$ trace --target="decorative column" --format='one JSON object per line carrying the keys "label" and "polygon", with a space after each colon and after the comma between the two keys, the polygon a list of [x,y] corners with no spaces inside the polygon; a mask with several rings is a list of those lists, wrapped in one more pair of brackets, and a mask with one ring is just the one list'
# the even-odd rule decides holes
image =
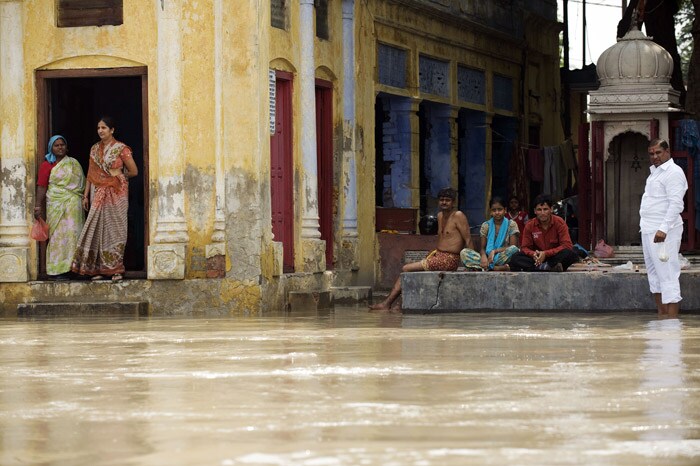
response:
{"label": "decorative column", "polygon": [[214,0],[214,94],[215,162],[215,174],[216,206],[214,228],[210,244],[206,245],[205,249],[207,278],[223,278],[225,274],[225,212],[223,145],[223,93],[222,89],[223,75],[223,15],[222,0]]}
{"label": "decorative column", "polygon": [[354,0],[343,0],[342,7],[343,45],[343,161],[344,197],[342,241],[342,246],[339,250],[339,265],[343,268],[357,270],[359,266],[357,259],[358,237],[357,228],[357,180],[355,150],[355,84],[355,42],[354,19]]}
{"label": "decorative column", "polygon": [[19,1],[0,1],[0,238],[0,282],[24,282],[28,280],[28,263],[29,231],[27,219],[27,175],[25,143],[24,84],[24,70],[22,16],[22,5]]}
{"label": "decorative column", "polygon": [[325,241],[321,240],[318,209],[316,125],[315,84],[314,39],[314,0],[300,0],[300,67],[299,71],[301,112],[302,191],[301,202],[302,209],[301,228],[301,241],[303,262],[302,271],[307,272],[319,272],[325,270]]}
{"label": "decorative column", "polygon": [[158,147],[158,187],[157,200],[158,204],[156,224],[155,244],[148,247],[148,279],[184,279],[185,265],[185,247],[189,239],[184,212],[184,195],[183,182],[184,160],[180,138],[182,132],[182,58],[180,20],[180,6],[174,2],[164,2],[156,1],[156,8],[158,36],[157,49]]}

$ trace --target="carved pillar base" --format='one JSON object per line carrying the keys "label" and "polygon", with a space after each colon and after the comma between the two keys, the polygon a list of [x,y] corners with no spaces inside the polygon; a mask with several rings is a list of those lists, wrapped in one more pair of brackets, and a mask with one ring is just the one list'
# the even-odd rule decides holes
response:
{"label": "carved pillar base", "polygon": [[313,273],[318,272],[322,272],[326,270],[325,250],[326,246],[325,240],[306,238],[302,239],[302,251],[303,263],[301,272]]}
{"label": "carved pillar base", "polygon": [[184,279],[185,273],[185,244],[156,244],[148,247],[148,279],[154,280],[167,279]]}
{"label": "carved pillar base", "polygon": [[17,247],[0,247],[0,282],[27,282],[29,278],[27,268],[29,248]]}
{"label": "carved pillar base", "polygon": [[338,250],[338,268],[344,270],[359,270],[359,264],[357,259],[358,245],[359,242],[357,237],[344,237],[341,241]]}
{"label": "carved pillar base", "polygon": [[225,243],[221,242],[222,243],[213,243],[205,246],[206,270],[206,274],[207,278],[224,278],[226,271],[226,264]]}

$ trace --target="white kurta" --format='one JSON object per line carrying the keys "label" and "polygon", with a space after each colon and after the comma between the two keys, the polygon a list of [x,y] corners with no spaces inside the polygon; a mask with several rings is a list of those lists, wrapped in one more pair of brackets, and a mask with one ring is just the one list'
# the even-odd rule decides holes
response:
{"label": "white kurta", "polygon": [[[640,226],[644,256],[651,293],[660,293],[662,304],[675,303],[681,301],[679,278],[680,278],[680,264],[678,257],[683,229],[683,223],[680,215],[683,210],[683,198],[688,187],[685,175],[682,169],[674,163],[673,158],[658,167],[651,166],[640,207]],[[654,236],[658,230],[667,234],[664,243],[654,243]],[[659,250],[663,246],[669,257],[668,261],[659,261]]]}

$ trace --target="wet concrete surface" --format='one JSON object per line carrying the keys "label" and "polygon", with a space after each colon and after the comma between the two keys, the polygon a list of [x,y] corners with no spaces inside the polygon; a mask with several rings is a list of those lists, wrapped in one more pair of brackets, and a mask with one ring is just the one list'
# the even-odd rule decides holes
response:
{"label": "wet concrete surface", "polygon": [[700,465],[700,315],[687,315],[678,320],[657,320],[653,313],[608,314],[476,313],[456,315],[376,315],[359,308],[336,308],[334,312],[304,317],[230,318],[61,318],[0,320],[0,464],[5,465],[456,465]]}

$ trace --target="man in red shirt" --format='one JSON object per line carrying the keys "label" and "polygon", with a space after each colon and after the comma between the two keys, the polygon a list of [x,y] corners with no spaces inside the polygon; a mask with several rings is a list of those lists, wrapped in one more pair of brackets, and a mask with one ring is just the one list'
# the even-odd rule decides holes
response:
{"label": "man in red shirt", "polygon": [[514,271],[553,271],[560,272],[564,271],[572,264],[578,261],[578,256],[574,251],[567,225],[563,219],[553,214],[551,197],[541,194],[535,200],[535,213],[536,217],[527,223],[521,235],[521,251],[512,256],[509,263],[510,269]]}

